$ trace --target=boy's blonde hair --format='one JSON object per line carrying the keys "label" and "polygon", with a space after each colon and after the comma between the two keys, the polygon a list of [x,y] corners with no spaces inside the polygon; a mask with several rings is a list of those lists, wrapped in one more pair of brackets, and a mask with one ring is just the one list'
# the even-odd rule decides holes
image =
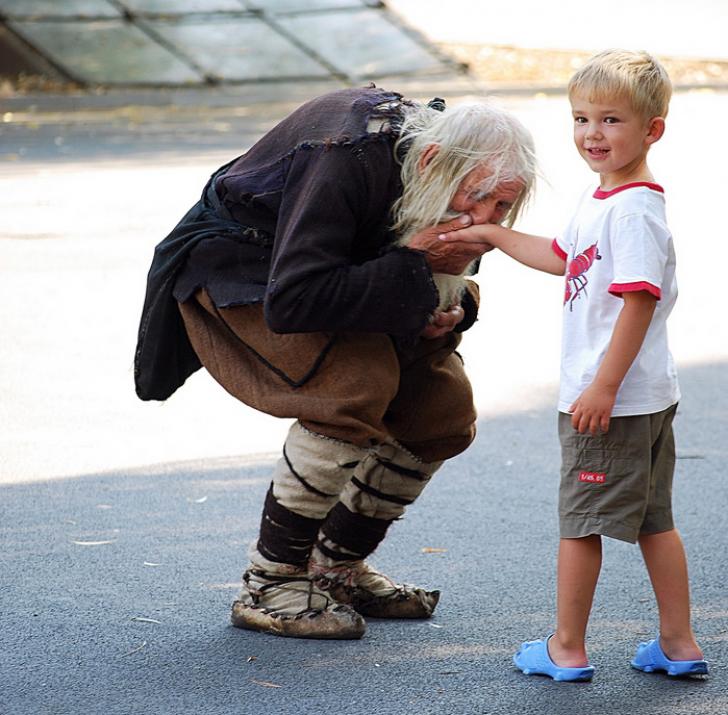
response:
{"label": "boy's blonde hair", "polygon": [[634,111],[646,120],[656,117],[666,117],[672,92],[672,84],[665,69],[653,56],[644,51],[612,50],[604,51],[592,57],[572,77],[568,85],[569,98],[578,95],[596,103],[611,97],[625,98],[629,101]]}

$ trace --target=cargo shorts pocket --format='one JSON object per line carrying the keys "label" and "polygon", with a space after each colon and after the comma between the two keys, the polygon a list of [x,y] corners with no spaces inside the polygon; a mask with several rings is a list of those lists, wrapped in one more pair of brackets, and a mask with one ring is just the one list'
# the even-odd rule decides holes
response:
{"label": "cargo shorts pocket", "polygon": [[637,526],[641,523],[646,503],[645,484],[635,473],[633,460],[627,457],[618,449],[605,447],[595,448],[585,448],[563,447],[562,452],[562,468],[559,495],[559,514],[596,516],[606,521]]}

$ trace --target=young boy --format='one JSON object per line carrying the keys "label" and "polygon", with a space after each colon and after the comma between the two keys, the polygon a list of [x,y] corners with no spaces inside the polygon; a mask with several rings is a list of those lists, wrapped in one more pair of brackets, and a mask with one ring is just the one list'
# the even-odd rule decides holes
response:
{"label": "young boy", "polygon": [[562,464],[559,498],[560,534],[557,587],[557,628],[549,638],[524,643],[514,657],[515,665],[526,674],[546,674],[557,680],[590,680],[594,671],[587,658],[585,635],[602,559],[601,536],[639,543],[657,600],[660,624],[659,638],[639,646],[631,666],[646,672],[663,671],[675,676],[709,672],[691,628],[688,577],[684,548],[671,515],[671,487],[675,458],[672,422],[680,395],[673,361],[668,348],[665,322],[676,299],[674,249],[665,218],[663,189],[655,182],[647,163],[648,149],[663,136],[672,85],[663,67],[646,52],[606,51],[595,56],[570,80],[568,90],[573,115],[575,147],[591,169],[600,174],[600,188],[585,195],[563,235],[554,240],[520,233],[496,225],[474,226],[441,236],[442,240],[490,243],[529,267],[565,276],[564,319],[559,416]]}

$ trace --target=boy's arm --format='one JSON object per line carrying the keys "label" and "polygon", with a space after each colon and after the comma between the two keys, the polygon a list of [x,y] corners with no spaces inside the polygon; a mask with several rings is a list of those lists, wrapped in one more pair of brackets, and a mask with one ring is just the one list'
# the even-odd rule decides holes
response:
{"label": "boy's arm", "polygon": [[651,321],[656,305],[656,298],[647,291],[623,292],[624,304],[616,322],[610,343],[593,381],[570,407],[569,411],[572,415],[572,426],[580,433],[589,432],[594,435],[600,430],[607,433],[613,406],[617,393],[626,374],[640,350]]}
{"label": "boy's arm", "polygon": [[438,237],[443,241],[454,242],[489,244],[495,246],[516,260],[532,268],[556,275],[563,275],[565,271],[565,260],[557,255],[552,248],[553,239],[523,233],[495,224],[480,224],[442,234]]}

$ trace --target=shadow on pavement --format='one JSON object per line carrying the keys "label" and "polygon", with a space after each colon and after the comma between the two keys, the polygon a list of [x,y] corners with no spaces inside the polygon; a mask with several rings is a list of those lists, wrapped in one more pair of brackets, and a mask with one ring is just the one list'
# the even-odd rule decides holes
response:
{"label": "shadow on pavement", "polygon": [[598,672],[592,684],[559,684],[515,672],[510,656],[519,641],[545,635],[552,626],[558,454],[554,412],[549,409],[482,420],[474,447],[445,465],[424,496],[391,533],[372,561],[400,578],[442,588],[443,596],[435,618],[425,622],[370,622],[366,636],[359,642],[295,641],[236,630],[228,625],[229,605],[236,592],[248,542],[255,536],[271,463],[252,464],[245,457],[176,464],[2,488],[2,631],[0,637],[0,712],[17,714],[255,713],[432,714],[609,713],[652,715],[727,713],[728,604],[725,591],[727,541],[725,523],[728,408],[723,398],[728,384],[728,363],[682,368],[683,397],[676,426],[679,458],[675,491],[676,516],[690,556],[696,629],[713,669],[708,681],[677,681],[632,671],[627,664],[638,641],[654,636],[657,626],[650,588],[635,547],[608,541],[590,632],[591,655]]}

